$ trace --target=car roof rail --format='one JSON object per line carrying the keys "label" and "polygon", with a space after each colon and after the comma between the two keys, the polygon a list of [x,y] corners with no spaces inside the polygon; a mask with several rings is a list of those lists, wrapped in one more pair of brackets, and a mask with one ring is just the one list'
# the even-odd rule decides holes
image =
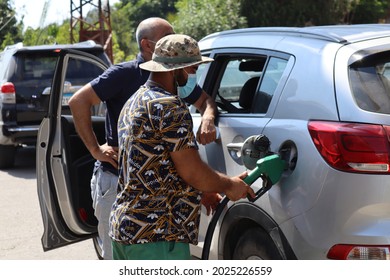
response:
{"label": "car roof rail", "polygon": [[328,33],[322,32],[318,30],[310,30],[309,28],[291,27],[252,27],[254,28],[249,28],[229,30],[215,33],[208,35],[203,39],[208,39],[212,37],[219,36],[236,34],[255,33],[257,34],[262,33],[266,33],[278,35],[283,35],[283,34],[292,36],[303,37],[309,37],[316,38],[333,42],[342,43],[349,43],[346,39],[334,33]]}
{"label": "car roof rail", "polygon": [[18,43],[11,45],[6,46],[4,49],[4,51],[15,49],[19,49],[23,47],[23,43],[22,42],[18,42]]}
{"label": "car roof rail", "polygon": [[93,47],[97,45],[97,43],[95,41],[91,40],[85,40],[87,41],[78,42],[73,44],[73,45],[78,46],[84,46]]}
{"label": "car roof rail", "polygon": [[314,38],[342,44],[347,44],[369,39],[384,38],[389,37],[390,33],[390,24],[356,24],[354,25],[338,25],[295,27],[257,27],[231,30],[214,33],[207,36],[201,40],[225,36],[223,35],[246,34],[250,33],[255,34],[260,34],[281,35],[310,38]]}

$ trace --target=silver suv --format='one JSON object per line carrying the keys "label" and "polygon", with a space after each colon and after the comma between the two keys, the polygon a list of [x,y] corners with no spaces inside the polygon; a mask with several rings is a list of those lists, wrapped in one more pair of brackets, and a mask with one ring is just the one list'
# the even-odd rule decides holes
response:
{"label": "silver suv", "polygon": [[[236,175],[248,168],[243,164],[249,153],[244,146],[253,136],[264,135],[270,140],[269,152],[280,156],[288,165],[277,184],[253,203],[245,199],[234,203],[229,202],[219,219],[213,237],[209,257],[217,259],[390,259],[390,159],[390,25],[325,26],[298,28],[257,28],[227,31],[210,35],[199,42],[203,54],[214,58],[214,62],[198,70],[199,83],[216,101],[220,110],[217,124],[221,137],[214,143],[200,147],[201,157],[213,168],[230,175]],[[37,151],[38,189],[45,228],[43,244],[45,250],[94,236],[97,227],[91,222],[93,216],[89,199],[80,195],[80,189],[88,189],[92,167],[85,168],[89,155],[75,132],[71,117],[61,114],[60,97],[51,102],[53,110],[41,125]],[[191,248],[193,255],[200,258],[206,231],[210,218],[203,215],[199,245]],[[196,132],[201,119],[195,108],[191,108]],[[262,187],[263,182],[260,178],[252,186],[256,190]],[[51,96],[61,96],[61,81],[56,79],[58,93]],[[97,117],[95,126],[102,121]]]}

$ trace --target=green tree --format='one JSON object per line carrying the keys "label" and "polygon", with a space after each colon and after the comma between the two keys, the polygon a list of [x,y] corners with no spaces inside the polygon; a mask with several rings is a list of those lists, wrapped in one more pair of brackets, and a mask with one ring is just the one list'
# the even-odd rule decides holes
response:
{"label": "green tree", "polygon": [[24,32],[23,44],[26,46],[28,46],[35,45],[38,40],[39,36],[39,30],[35,29],[31,27],[27,27],[27,28]]}
{"label": "green tree", "polygon": [[[26,46],[41,45],[59,43],[57,40],[57,36],[59,32],[60,26],[58,26],[58,25],[54,23],[42,28],[37,28],[35,29],[31,27],[28,27],[24,33],[23,44]],[[69,34],[67,37],[69,38]]]}
{"label": "green tree", "polygon": [[8,45],[16,43],[22,41],[22,30],[23,26],[17,23],[15,16],[15,12],[11,5],[11,1],[7,0],[0,0],[0,35],[1,49],[4,49]]}
{"label": "green tree", "polygon": [[66,19],[68,20],[63,21],[61,25],[59,27],[58,25],[58,30],[55,36],[55,39],[56,43],[61,44],[69,44],[70,42],[70,19]]}
{"label": "green tree", "polygon": [[353,24],[374,23],[378,23],[380,19],[384,18],[389,10],[390,6],[390,0],[352,0],[351,7],[348,19],[349,23]]}
{"label": "green tree", "polygon": [[124,51],[120,49],[118,42],[118,37],[117,37],[114,32],[113,37],[113,44],[112,48],[113,52],[113,63],[119,63],[129,59],[130,58],[126,59],[126,57]]}
{"label": "green tree", "polygon": [[[298,26],[336,24],[343,23],[351,24],[362,23],[373,23],[385,17],[390,8],[389,4],[390,0],[320,0],[316,1],[308,0],[263,0],[259,1],[249,0],[144,0],[122,0],[111,7],[111,25],[113,32],[113,51],[115,63],[127,60],[133,59],[138,52],[135,36],[136,27],[143,19],[154,16],[165,18],[173,24],[176,32],[188,34],[198,40],[211,33],[219,31],[244,27],[267,26]],[[25,45],[33,45],[39,43],[51,44],[55,42],[61,44],[70,42],[69,19],[59,25],[53,24],[46,27],[41,30],[28,28],[22,37],[23,23],[17,23],[12,9],[9,4],[12,0],[0,0],[0,29],[0,40],[2,47],[22,40],[23,36]],[[86,15],[96,22],[96,13],[92,11]]]}
{"label": "green tree", "polygon": [[133,27],[136,27],[140,22],[146,18],[154,16],[159,17],[165,18],[169,15],[177,12],[175,4],[178,0],[124,0],[126,1],[121,1],[122,5],[121,6],[125,8],[129,20],[133,23]]}
{"label": "green tree", "polygon": [[[122,52],[121,56],[119,59],[128,60],[132,58],[134,53],[136,53],[137,47],[135,40],[135,29],[133,21],[132,21],[129,16],[128,5],[132,4],[127,4],[123,5],[119,3],[112,9],[111,18],[111,24],[114,36],[117,38],[116,42],[119,48]],[[118,61],[116,57],[115,57],[114,61]]]}
{"label": "green tree", "polygon": [[7,33],[4,37],[2,42],[1,47],[0,49],[2,50],[3,49],[7,46],[12,45],[16,43],[14,39],[10,33]]}
{"label": "green tree", "polygon": [[135,33],[138,25],[141,21],[149,17],[159,17],[166,18],[170,15],[176,13],[175,0],[121,0],[120,2],[115,4],[111,14],[111,23],[114,35],[117,37],[117,42],[119,49],[123,51],[124,59],[127,60],[134,58],[138,51],[138,47],[136,43]]}
{"label": "green tree", "polygon": [[316,1],[304,0],[265,0],[261,1],[245,0],[241,0],[242,4],[240,13],[247,18],[248,24],[249,27],[264,26],[295,26],[318,25],[337,24],[343,22],[345,15],[350,7],[351,0],[320,0]]}
{"label": "green tree", "polygon": [[187,34],[199,41],[203,37],[211,33],[217,32],[229,29],[235,29],[245,27],[247,26],[245,17],[240,15],[240,1],[232,0],[210,0],[206,1],[200,0],[180,0],[175,4],[178,11],[176,16],[169,18],[173,25],[176,32]]}

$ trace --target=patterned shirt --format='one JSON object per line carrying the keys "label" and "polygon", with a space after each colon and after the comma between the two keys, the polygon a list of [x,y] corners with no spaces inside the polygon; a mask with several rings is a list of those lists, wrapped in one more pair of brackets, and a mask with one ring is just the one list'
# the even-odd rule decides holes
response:
{"label": "patterned shirt", "polygon": [[[117,64],[110,67],[104,73],[93,80],[90,83],[100,100],[104,101],[107,108],[106,115],[105,133],[107,143],[111,146],[118,147],[118,142],[117,121],[122,108],[132,94],[136,92],[147,80],[149,78],[150,72],[142,69],[138,66],[145,62],[140,53],[134,60]],[[198,100],[203,90],[197,85],[193,91],[189,96],[183,98],[185,102],[193,104]],[[103,168],[117,175],[117,169],[107,162],[101,162]]]}
{"label": "patterned shirt", "polygon": [[120,172],[117,197],[112,209],[110,220],[110,235],[113,240],[125,244],[132,244],[163,241],[173,241],[197,244],[200,215],[200,205],[201,193],[186,183],[178,174],[170,155],[173,152],[191,148],[198,149],[193,130],[192,118],[186,104],[178,97],[157,87],[142,86],[128,101],[123,108],[118,121],[119,157]]}

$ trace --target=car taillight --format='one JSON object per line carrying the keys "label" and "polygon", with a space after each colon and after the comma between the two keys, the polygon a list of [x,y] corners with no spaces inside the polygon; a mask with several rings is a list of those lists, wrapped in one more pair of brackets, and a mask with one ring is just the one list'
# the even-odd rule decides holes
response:
{"label": "car taillight", "polygon": [[365,245],[336,244],[329,251],[327,255],[327,259],[342,260],[390,260],[390,245],[379,246]]}
{"label": "car taillight", "polygon": [[372,173],[390,173],[389,166],[389,153],[390,155],[389,143],[390,127],[388,126],[367,124],[312,121],[308,124],[309,131],[315,145],[319,152],[329,165],[336,169],[349,172]]}
{"label": "car taillight", "polygon": [[11,104],[15,104],[16,101],[15,96],[15,88],[13,83],[7,82],[0,86],[0,101],[3,103]]}

